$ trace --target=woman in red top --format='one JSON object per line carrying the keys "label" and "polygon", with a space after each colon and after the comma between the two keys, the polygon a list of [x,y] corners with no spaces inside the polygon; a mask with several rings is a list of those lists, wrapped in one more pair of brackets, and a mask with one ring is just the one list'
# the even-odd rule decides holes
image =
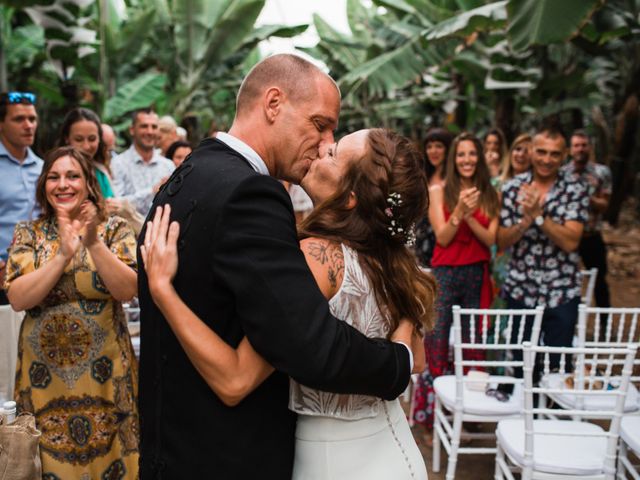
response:
{"label": "woman in red top", "polygon": [[452,305],[459,305],[466,308],[488,308],[491,301],[491,287],[488,266],[491,257],[490,248],[496,241],[499,211],[499,198],[490,183],[490,177],[480,140],[469,133],[463,133],[454,139],[448,155],[444,186],[434,186],[429,189],[430,202],[429,219],[434,229],[437,242],[432,260],[433,272],[440,288],[436,303],[437,318],[435,327],[425,338],[428,366],[433,378],[447,373],[450,328],[452,324]]}

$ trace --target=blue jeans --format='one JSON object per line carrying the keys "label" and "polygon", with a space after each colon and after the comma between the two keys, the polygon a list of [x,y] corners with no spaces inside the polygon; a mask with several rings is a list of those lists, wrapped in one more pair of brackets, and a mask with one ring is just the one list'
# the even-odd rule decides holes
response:
{"label": "blue jeans", "polygon": [[[577,297],[568,302],[553,308],[545,308],[542,320],[540,337],[545,346],[558,346],[569,347],[572,345],[578,314],[578,306],[581,298]],[[530,308],[525,306],[524,302],[507,297],[507,309],[521,309]],[[552,354],[550,357],[550,368],[555,369],[559,368],[560,354]],[[530,340],[532,327],[532,318],[527,324],[524,330],[524,340]],[[538,379],[541,371],[542,359],[538,357],[536,359],[536,370],[534,373],[534,382]],[[519,326],[519,318],[514,318],[512,343],[516,339]],[[522,360],[522,351],[513,351],[514,359],[518,360]],[[567,370],[571,370],[571,359],[568,355],[566,358],[566,366]],[[522,370],[516,367],[515,372],[515,377],[522,378]]]}

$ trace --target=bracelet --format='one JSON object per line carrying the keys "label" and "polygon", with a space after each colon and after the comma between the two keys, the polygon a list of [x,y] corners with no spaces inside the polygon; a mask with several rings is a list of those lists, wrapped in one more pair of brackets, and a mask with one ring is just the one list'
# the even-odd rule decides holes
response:
{"label": "bracelet", "polygon": [[450,218],[451,223],[454,227],[458,227],[460,223],[460,219],[454,215],[451,215]]}

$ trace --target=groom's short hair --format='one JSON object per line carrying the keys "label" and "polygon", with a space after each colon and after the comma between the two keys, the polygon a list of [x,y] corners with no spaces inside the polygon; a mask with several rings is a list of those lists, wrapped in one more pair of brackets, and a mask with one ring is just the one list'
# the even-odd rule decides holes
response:
{"label": "groom's short hair", "polygon": [[310,62],[299,56],[291,54],[278,54],[269,57],[255,65],[245,78],[240,87],[236,101],[236,114],[239,115],[251,107],[255,100],[259,98],[266,88],[276,86],[283,90],[289,99],[293,101],[303,101],[312,97],[315,93],[314,83],[311,79],[320,75],[325,75],[320,69]]}

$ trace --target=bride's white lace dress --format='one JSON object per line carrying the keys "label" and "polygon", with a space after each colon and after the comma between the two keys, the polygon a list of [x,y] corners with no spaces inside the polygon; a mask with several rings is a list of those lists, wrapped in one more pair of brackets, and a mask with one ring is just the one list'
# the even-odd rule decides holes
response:
{"label": "bride's white lace dress", "polygon": [[[289,408],[299,414],[296,432],[296,447],[293,480],[357,479],[378,480],[427,479],[427,473],[423,458],[413,438],[404,413],[398,400],[388,402],[375,397],[360,395],[333,394],[306,387],[291,380]],[[369,337],[387,337],[388,326],[377,304],[372,286],[360,265],[355,251],[342,244],[344,259],[344,276],[339,292],[328,302],[333,315],[344,320]]]}

